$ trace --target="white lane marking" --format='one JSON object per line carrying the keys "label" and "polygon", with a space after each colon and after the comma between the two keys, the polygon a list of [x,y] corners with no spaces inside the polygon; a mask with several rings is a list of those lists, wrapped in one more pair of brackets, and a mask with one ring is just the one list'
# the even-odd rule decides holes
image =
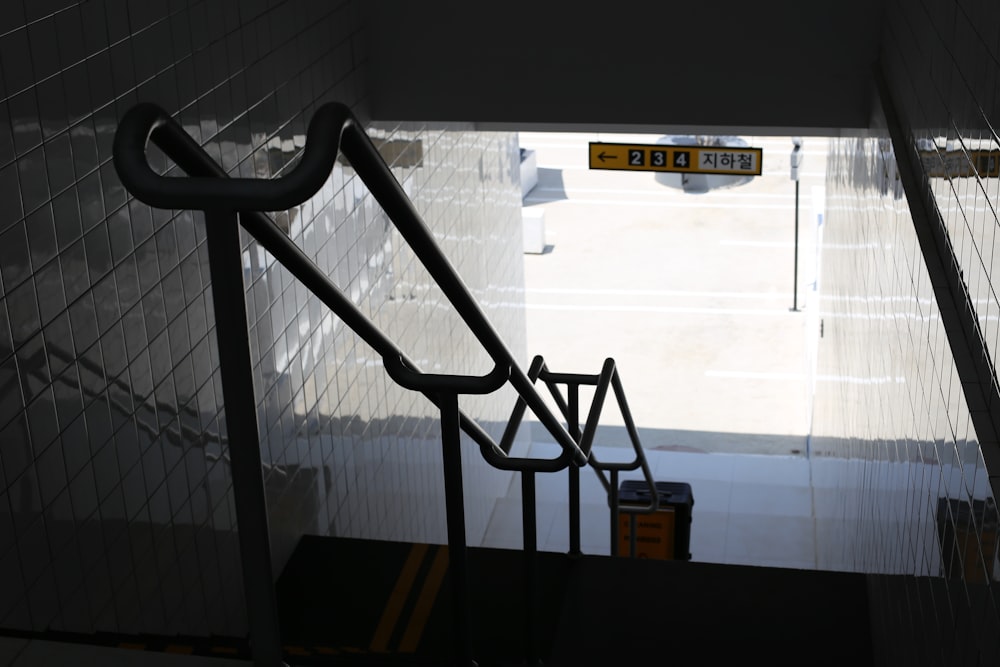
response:
{"label": "white lane marking", "polygon": [[530,195],[522,201],[528,205],[535,204],[558,203],[563,202],[576,205],[647,207],[682,208],[694,208],[699,209],[714,208],[756,210],[771,209],[790,210],[794,209],[794,204],[778,205],[756,204],[737,204],[715,203],[706,200],[697,202],[687,203],[664,201],[637,201],[606,199],[585,199],[577,198],[573,199],[557,198],[553,199],[536,197]]}
{"label": "white lane marking", "polygon": [[633,289],[610,289],[564,288],[525,288],[525,293],[552,294],[608,295],[664,296],[703,297],[743,298],[780,299],[787,299],[788,294],[776,292],[724,292],[702,291],[671,290]]}
{"label": "white lane marking", "polygon": [[[774,380],[801,380],[807,377],[805,373],[737,371],[714,371],[710,370],[705,372],[706,377],[737,379]],[[884,384],[895,383],[899,384],[907,382],[905,377],[899,376],[895,377],[885,376],[868,378],[853,376],[831,375],[817,375],[815,379],[819,382],[858,384]]]}
{"label": "white lane marking", "polygon": [[[530,193],[541,192],[558,192],[576,196],[594,193],[654,195],[662,194],[662,191],[652,188],[640,190],[636,189],[592,188],[571,188],[573,189],[535,186]],[[731,192],[713,192],[712,197],[763,199],[794,199],[794,194],[759,194],[751,193],[743,194]],[[671,194],[679,195],[679,192]]]}
{"label": "white lane marking", "polygon": [[710,370],[705,372],[706,377],[737,379],[741,379],[794,380],[803,379],[806,377],[804,373],[772,372],[732,371],[714,371]]}
{"label": "white lane marking", "polygon": [[779,242],[757,241],[720,240],[720,245],[733,246],[769,247],[784,248],[790,248],[794,247],[794,242]]}
{"label": "white lane marking", "polygon": [[677,307],[597,305],[532,304],[528,302],[526,309],[533,310],[570,311],[589,312],[638,312],[684,314],[725,315],[777,315],[788,316],[789,309],[735,309],[699,307]]}

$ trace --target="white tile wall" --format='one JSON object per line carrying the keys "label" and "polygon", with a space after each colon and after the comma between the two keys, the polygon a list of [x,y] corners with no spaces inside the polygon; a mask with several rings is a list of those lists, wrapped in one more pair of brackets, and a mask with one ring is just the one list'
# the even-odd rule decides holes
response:
{"label": "white tile wall", "polygon": [[[0,222],[0,625],[12,629],[241,635],[246,623],[225,432],[203,215],[148,209],[125,193],[110,158],[119,118],[136,102],[157,102],[233,174],[263,178],[281,175],[294,165],[315,107],[330,100],[348,104],[365,123],[367,111],[365,28],[358,1],[138,2],[127,0],[46,3],[11,1],[0,14],[0,189],[6,203]],[[429,402],[391,385],[378,357],[245,236],[246,283],[262,451],[266,472],[275,568],[280,570],[303,532],[443,542],[439,432]],[[386,124],[369,128],[373,137],[420,149],[422,159],[391,168],[515,355],[524,362],[523,284],[518,145],[514,133],[470,133],[468,127]],[[348,165],[340,163],[315,198],[274,218],[345,294],[430,372],[483,372],[484,356]],[[468,442],[464,446],[469,535],[481,538],[494,498],[505,491],[509,476],[488,469]],[[468,412],[496,434],[512,403],[509,393],[464,402]]]}

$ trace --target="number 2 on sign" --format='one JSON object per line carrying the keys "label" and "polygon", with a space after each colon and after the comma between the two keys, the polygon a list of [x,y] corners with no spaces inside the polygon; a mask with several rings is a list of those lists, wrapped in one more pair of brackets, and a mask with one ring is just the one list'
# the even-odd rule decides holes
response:
{"label": "number 2 on sign", "polygon": [[629,166],[643,166],[645,163],[645,155],[643,150],[629,150]]}

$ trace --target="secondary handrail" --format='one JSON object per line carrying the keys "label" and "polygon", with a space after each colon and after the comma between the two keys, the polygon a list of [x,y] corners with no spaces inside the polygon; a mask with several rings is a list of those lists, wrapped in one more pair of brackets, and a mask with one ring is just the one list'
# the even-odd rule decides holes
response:
{"label": "secondary handrail", "polygon": [[[125,114],[116,133],[113,152],[116,169],[124,185],[140,201],[159,208],[238,211],[245,229],[385,358],[402,359],[405,366],[417,370],[400,349],[363,315],[262,211],[284,210],[302,203],[318,191],[331,172],[338,153],[342,152],[496,365],[510,369],[510,383],[564,450],[556,459],[508,459],[507,454],[483,429],[463,415],[461,427],[478,443],[485,458],[497,467],[549,471],[587,464],[588,457],[552,413],[443,252],[407,196],[348,107],[338,103],[327,103],[318,108],[308,126],[304,151],[297,166],[286,175],[272,179],[230,178],[167,112],[152,103],[139,103]],[[189,176],[183,179],[157,175],[147,162],[146,149],[151,140]],[[433,402],[433,392],[424,391]]]}
{"label": "secondary handrail", "polygon": [[[632,416],[615,362],[612,358],[606,359],[599,375],[551,372],[541,356],[535,356],[529,374],[533,380],[541,380],[546,386],[573,432],[578,435],[581,448],[588,456],[590,464],[607,494],[610,516],[611,555],[618,555],[618,518],[620,514],[630,515],[630,555],[634,556],[636,549],[635,516],[641,514],[650,514],[659,510],[659,495]],[[631,462],[601,462],[591,450],[609,388],[614,393],[635,455]],[[620,505],[618,495],[619,473],[641,469],[651,498],[647,505]],[[570,468],[570,553],[580,554],[579,513],[579,469]],[[581,431],[578,416],[579,388],[584,385],[595,386],[595,391],[589,412]],[[566,385],[571,399],[566,401],[558,387],[561,383]],[[610,480],[604,475],[610,472]]]}

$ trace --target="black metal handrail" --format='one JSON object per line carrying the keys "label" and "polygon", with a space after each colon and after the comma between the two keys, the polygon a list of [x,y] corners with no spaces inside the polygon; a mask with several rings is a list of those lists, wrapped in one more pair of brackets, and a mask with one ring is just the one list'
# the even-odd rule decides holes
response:
{"label": "black metal handrail", "polygon": [[[525,374],[442,251],[374,146],[346,106],[334,103],[319,107],[310,123],[305,148],[298,165],[285,176],[269,180],[230,178],[166,112],[152,104],[139,104],[124,115],[115,137],[114,162],[122,183],[137,199],[157,208],[204,210],[230,454],[254,660],[259,666],[280,664],[282,654],[271,573],[267,515],[256,421],[238,413],[255,411],[238,228],[239,224],[382,357],[387,372],[400,386],[424,393],[441,411],[446,503],[456,631],[461,658],[472,664],[465,594],[465,536],[459,428],[477,443],[484,458],[495,467],[522,473],[526,577],[529,596],[533,590],[535,539],[534,473],[569,469],[571,477],[571,525],[575,525],[575,553],[579,553],[579,467],[591,462],[608,492],[612,515],[612,554],[617,552],[617,472],[642,468],[651,490],[651,506],[623,510],[631,513],[656,511],[657,495],[612,360],[608,359],[599,377],[550,374],[539,356]],[[262,211],[286,210],[310,198],[325,182],[341,150],[491,358],[495,367],[486,377],[425,374],[335,286],[317,266]],[[609,387],[614,389],[638,457],[629,464],[600,463],[591,452],[598,419]],[[458,395],[491,393],[510,381],[519,396],[500,444],[458,409]],[[517,428],[528,406],[562,447],[562,454],[552,459],[510,457]],[[533,385],[541,377],[552,392],[556,382],[570,383],[572,406],[581,384],[595,384],[598,389],[583,433],[564,400],[553,392],[569,426],[567,430],[551,412]],[[145,155],[152,141],[189,176],[180,179],[154,173]],[[530,604],[526,626],[529,646],[534,646],[532,613]],[[610,470],[610,483],[602,473]]]}
{"label": "black metal handrail", "polygon": [[[510,382],[564,450],[562,456],[548,463],[525,458],[515,462],[522,467],[536,465],[540,470],[552,465],[585,465],[587,460],[565,428],[550,411],[445,255],[348,106],[332,102],[319,107],[310,121],[301,160],[287,175],[273,179],[230,178],[161,107],[143,102],[130,109],[122,119],[114,140],[114,161],[122,183],[140,201],[158,208],[237,211],[246,230],[382,356],[406,356],[351,303],[280,229],[259,211],[285,210],[302,203],[316,193],[329,176],[339,151],[343,153],[495,364],[511,368]],[[164,177],[151,170],[145,152],[151,140],[189,176],[185,178]],[[480,446],[490,463],[502,462],[508,452],[497,451],[496,443],[470,419],[462,418],[462,427]],[[418,367],[408,360],[403,362],[413,370]]]}

